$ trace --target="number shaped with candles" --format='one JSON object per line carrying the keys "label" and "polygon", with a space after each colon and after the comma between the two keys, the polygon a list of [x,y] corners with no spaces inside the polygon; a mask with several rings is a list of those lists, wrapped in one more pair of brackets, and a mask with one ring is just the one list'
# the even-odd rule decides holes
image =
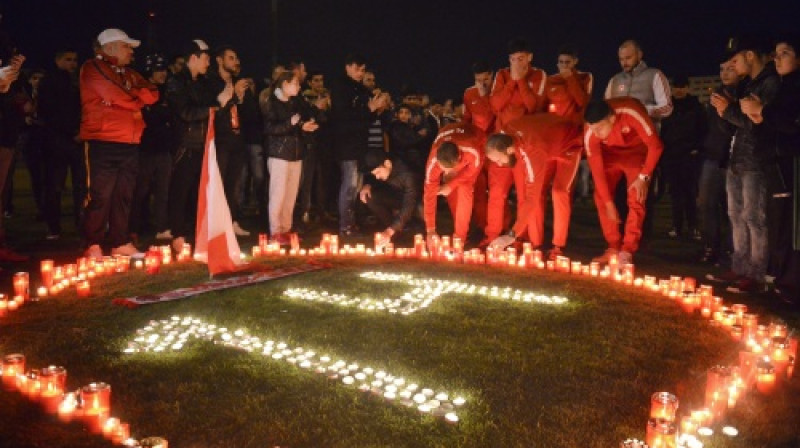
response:
{"label": "number shaped with candles", "polygon": [[[421,412],[444,418],[448,422],[455,423],[459,421],[458,411],[463,407],[466,401],[463,397],[421,386],[415,382],[380,369],[361,365],[357,362],[333,359],[327,355],[306,347],[291,347],[285,342],[260,338],[240,329],[234,331],[191,317],[174,316],[169,319],[153,321],[137,331],[134,338],[123,351],[129,354],[148,352],[179,351],[192,340],[202,340],[225,346],[263,355],[272,360],[287,362],[299,368],[313,371],[341,381],[345,385],[357,388],[361,391],[381,396],[389,402],[416,408]],[[488,298],[520,302],[558,305],[568,302],[564,297],[542,295],[531,292],[503,288],[473,285],[455,281],[419,278],[408,274],[398,274],[379,272],[365,272],[359,276],[365,280],[406,284],[412,288],[398,297],[379,299],[367,297],[353,297],[304,288],[287,289],[283,294],[290,299],[308,300],[373,311],[381,311],[395,314],[406,315],[425,309],[435,300],[447,294],[480,295]]]}

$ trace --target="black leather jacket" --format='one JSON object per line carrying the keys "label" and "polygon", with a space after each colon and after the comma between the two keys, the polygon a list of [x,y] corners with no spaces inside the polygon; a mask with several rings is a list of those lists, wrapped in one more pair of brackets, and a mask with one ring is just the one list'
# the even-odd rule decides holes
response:
{"label": "black leather jacket", "polygon": [[204,75],[193,80],[188,69],[179,73],[168,81],[166,91],[168,105],[175,115],[175,126],[179,149],[180,148],[196,151],[202,151],[205,146],[210,108],[219,106],[215,94]]}
{"label": "black leather jacket", "polygon": [[[303,99],[295,96],[284,102],[277,98],[274,91],[270,96],[264,109],[264,117],[267,153],[269,157],[277,158],[289,161],[303,160],[305,147],[302,135],[302,124],[309,119],[303,116],[304,109]],[[296,114],[301,114],[301,119],[295,124],[291,124],[291,117]]]}

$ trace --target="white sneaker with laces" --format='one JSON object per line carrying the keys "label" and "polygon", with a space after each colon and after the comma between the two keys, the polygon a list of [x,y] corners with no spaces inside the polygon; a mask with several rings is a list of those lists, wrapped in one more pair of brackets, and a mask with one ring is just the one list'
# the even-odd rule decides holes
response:
{"label": "white sneaker with laces", "polygon": [[234,233],[238,236],[249,236],[250,232],[244,229],[239,226],[238,222],[234,221],[233,223],[233,227]]}

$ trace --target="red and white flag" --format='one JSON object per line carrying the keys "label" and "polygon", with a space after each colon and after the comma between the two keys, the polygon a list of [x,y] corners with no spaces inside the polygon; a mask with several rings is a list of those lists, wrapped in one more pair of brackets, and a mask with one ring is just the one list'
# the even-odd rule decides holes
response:
{"label": "red and white flag", "polygon": [[243,265],[240,255],[240,249],[233,230],[231,214],[225,195],[223,183],[217,162],[214,129],[214,109],[210,113],[202,171],[199,187],[196,227],[196,238],[195,259],[207,263],[210,275],[239,271]]}

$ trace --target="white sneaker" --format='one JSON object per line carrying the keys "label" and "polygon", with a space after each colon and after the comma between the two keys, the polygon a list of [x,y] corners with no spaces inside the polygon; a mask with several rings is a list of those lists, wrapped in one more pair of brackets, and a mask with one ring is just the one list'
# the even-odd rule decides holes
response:
{"label": "white sneaker", "polygon": [[127,242],[127,244],[113,248],[111,252],[111,256],[118,255],[133,256],[137,255],[141,253],[133,244]]}
{"label": "white sneaker", "polygon": [[174,238],[172,234],[170,229],[164,230],[166,231],[156,233],[155,238],[158,240],[171,240]]}
{"label": "white sneaker", "polygon": [[234,233],[238,236],[249,236],[250,232],[244,229],[239,226],[238,222],[234,221],[233,224],[233,229]]}
{"label": "white sneaker", "polygon": [[633,262],[633,254],[629,252],[625,251],[620,251],[618,254],[618,263],[621,267],[627,264],[632,264]]}
{"label": "white sneaker", "polygon": [[99,245],[95,244],[95,245],[88,246],[90,247],[85,251],[84,255],[88,258],[93,259],[103,258],[103,253],[101,248]]}

